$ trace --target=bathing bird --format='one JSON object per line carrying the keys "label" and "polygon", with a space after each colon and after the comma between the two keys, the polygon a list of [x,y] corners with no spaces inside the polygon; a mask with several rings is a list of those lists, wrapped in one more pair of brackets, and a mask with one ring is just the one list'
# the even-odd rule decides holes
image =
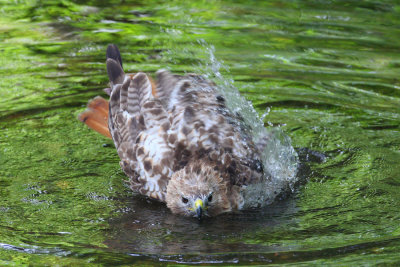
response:
{"label": "bathing bird", "polygon": [[95,130],[113,140],[120,160],[120,166],[129,178],[129,185],[132,190],[148,197],[165,203],[172,212],[180,215],[201,218],[214,216],[224,213],[263,206],[267,197],[265,185],[272,178],[265,169],[261,156],[267,142],[267,137],[256,141],[240,113],[228,109],[227,99],[213,82],[200,75],[193,74],[175,75],[166,70],[159,70],[156,74],[156,82],[148,74],[141,72],[128,74],[124,72],[122,58],[117,46],[112,44],[108,46],[106,53],[106,67],[111,87],[107,91],[110,96],[109,101],[98,96],[88,103],[88,109],[79,115],[79,119]]}

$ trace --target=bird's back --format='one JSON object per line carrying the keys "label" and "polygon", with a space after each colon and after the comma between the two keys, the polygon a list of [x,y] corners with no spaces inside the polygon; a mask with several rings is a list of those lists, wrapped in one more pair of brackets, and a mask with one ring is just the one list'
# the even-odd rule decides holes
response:
{"label": "bird's back", "polygon": [[120,158],[120,164],[125,173],[129,176],[132,189],[150,197],[165,202],[167,186],[172,175],[188,165],[203,161],[212,163],[230,187],[241,193],[246,199],[246,189],[264,182],[269,177],[265,173],[260,157],[262,147],[258,147],[254,142],[249,130],[239,115],[233,112],[227,108],[224,97],[218,91],[216,85],[201,76],[189,74],[184,76],[174,75],[164,69],[157,72],[157,83],[153,82],[150,77],[143,73],[131,74],[125,74],[122,68],[122,60],[116,47],[110,46],[107,52],[107,69],[111,85],[108,125]]}

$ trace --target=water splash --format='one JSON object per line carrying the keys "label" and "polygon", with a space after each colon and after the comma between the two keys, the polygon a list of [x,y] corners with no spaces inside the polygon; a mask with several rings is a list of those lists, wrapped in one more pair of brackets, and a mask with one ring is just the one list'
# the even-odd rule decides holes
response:
{"label": "water splash", "polygon": [[226,104],[230,110],[241,115],[244,120],[246,125],[250,126],[252,136],[256,142],[261,138],[267,138],[268,142],[262,155],[265,170],[271,175],[272,179],[267,180],[264,187],[257,189],[268,193],[264,201],[267,204],[271,203],[279,193],[287,189],[294,190],[294,184],[297,182],[298,156],[291,144],[290,138],[278,127],[265,128],[263,121],[267,118],[271,108],[268,108],[261,118],[250,101],[241,96],[238,90],[234,85],[234,80],[227,75],[221,75],[221,70],[229,74],[229,68],[223,62],[215,57],[215,50],[214,46],[208,44],[202,39],[197,42],[204,48],[204,52],[207,54],[205,62],[201,62],[197,71],[195,72],[200,73],[217,84],[220,92],[226,99]]}

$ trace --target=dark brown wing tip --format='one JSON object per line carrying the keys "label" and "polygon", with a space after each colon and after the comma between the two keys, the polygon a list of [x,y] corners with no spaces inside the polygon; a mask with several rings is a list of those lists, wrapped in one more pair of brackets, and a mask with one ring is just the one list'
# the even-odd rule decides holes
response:
{"label": "dark brown wing tip", "polygon": [[110,82],[111,82],[114,84],[119,84],[123,83],[125,75],[125,74],[120,64],[115,60],[111,58],[108,58],[106,62],[107,67],[107,71],[109,78]]}
{"label": "dark brown wing tip", "polygon": [[106,51],[106,59],[110,59],[109,58],[113,59],[118,62],[121,66],[122,67],[123,67],[122,60],[118,47],[114,44],[109,44]]}
{"label": "dark brown wing tip", "polygon": [[159,81],[163,79],[164,79],[169,76],[172,76],[172,74],[170,73],[171,72],[165,69],[161,69],[156,72],[157,80],[159,80]]}
{"label": "dark brown wing tip", "polygon": [[170,71],[166,69],[159,69],[156,73],[157,75],[161,75],[165,73],[170,73]]}
{"label": "dark brown wing tip", "polygon": [[145,73],[141,72],[137,72],[133,78],[132,77],[132,81],[136,81],[140,82],[147,78],[147,75]]}
{"label": "dark brown wing tip", "polygon": [[146,74],[142,72],[138,72],[132,79],[133,84],[141,91],[144,85],[146,85],[146,82],[151,82]]}

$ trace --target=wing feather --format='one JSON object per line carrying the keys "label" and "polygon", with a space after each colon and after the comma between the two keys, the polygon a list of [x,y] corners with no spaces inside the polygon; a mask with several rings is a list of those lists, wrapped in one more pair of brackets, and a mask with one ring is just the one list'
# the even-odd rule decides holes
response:
{"label": "wing feather", "polygon": [[166,140],[167,134],[166,132],[170,126],[168,114],[159,100],[154,98],[152,93],[153,89],[152,83],[147,75],[140,72],[134,75],[125,75],[122,79],[119,75],[122,71],[115,71],[111,68],[119,68],[115,63],[108,58],[107,62],[113,62],[109,70],[109,74],[112,87],[109,109],[109,127],[121,161],[120,166],[130,178],[130,182],[131,188],[140,193],[164,202],[166,188],[168,181],[172,174],[171,167],[174,161],[168,160],[172,152]]}
{"label": "wing feather", "polygon": [[160,70],[156,73],[157,77],[157,87],[156,89],[158,98],[167,105],[168,105],[169,102],[172,89],[175,88],[176,83],[180,80],[175,76],[173,75],[168,71],[166,70]]}
{"label": "wing feather", "polygon": [[108,58],[106,62],[108,76],[112,85],[117,84],[121,84],[124,80],[125,74],[120,64],[115,60],[111,58]]}

